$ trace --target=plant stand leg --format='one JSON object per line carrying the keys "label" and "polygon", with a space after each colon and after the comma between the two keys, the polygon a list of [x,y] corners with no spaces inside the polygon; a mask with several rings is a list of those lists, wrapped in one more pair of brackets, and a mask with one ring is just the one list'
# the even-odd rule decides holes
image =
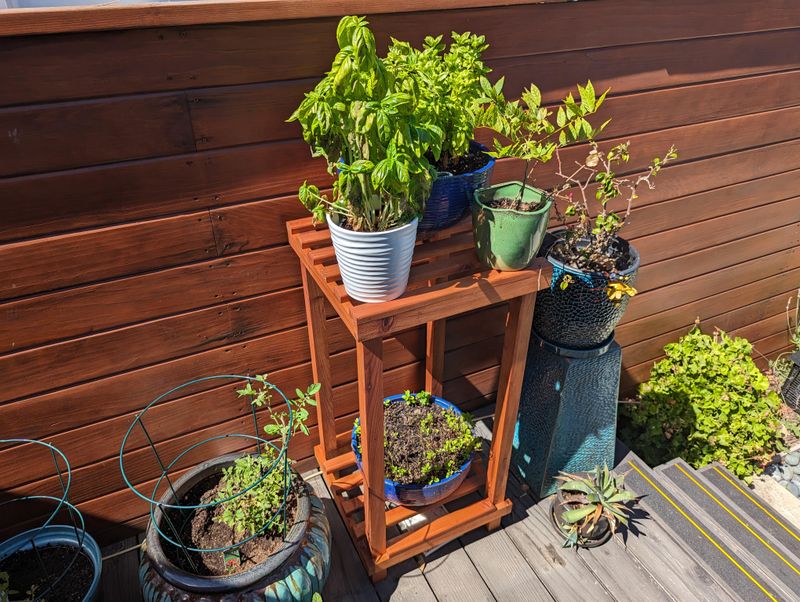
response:
{"label": "plant stand leg", "polygon": [[359,408],[361,431],[362,458],[364,482],[364,513],[365,533],[373,558],[383,554],[386,549],[386,527],[384,485],[384,427],[382,338],[377,338],[362,342],[358,341],[356,347],[357,351]]}
{"label": "plant stand leg", "polygon": [[[510,300],[506,327],[499,379],[492,440],[487,468],[486,491],[488,501],[496,505],[505,499],[513,439],[525,367],[528,345],[531,331],[535,292]],[[500,526],[500,518],[487,524],[487,529],[491,531]]]}
{"label": "plant stand leg", "polygon": [[442,319],[426,323],[426,368],[425,389],[435,396],[442,396],[442,384],[444,364],[446,320]]}
{"label": "plant stand leg", "polygon": [[[324,295],[322,291],[306,269],[301,269],[312,366],[313,381],[320,384],[320,389],[316,396],[319,436],[325,461],[336,455],[337,448],[335,426],[335,416],[333,408],[333,397],[331,383],[331,374],[324,302]],[[325,470],[324,466],[320,467]]]}

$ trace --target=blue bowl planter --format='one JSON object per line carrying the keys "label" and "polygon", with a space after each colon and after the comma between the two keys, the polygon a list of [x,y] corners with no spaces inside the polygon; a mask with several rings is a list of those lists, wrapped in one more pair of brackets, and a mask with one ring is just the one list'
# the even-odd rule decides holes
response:
{"label": "blue bowl planter", "polygon": [[[42,527],[38,527],[18,534],[0,543],[0,559],[6,558],[16,552],[32,548],[32,541],[40,548],[51,545],[69,546],[80,549],[91,561],[93,568],[93,575],[90,587],[84,597],[82,602],[94,602],[98,597],[102,567],[102,560],[99,546],[96,542],[88,533],[78,530],[76,535],[76,528],[71,525],[49,525]],[[61,578],[69,580],[70,576],[68,573]]]}
{"label": "blue bowl planter", "polygon": [[[384,491],[385,499],[393,504],[414,507],[425,506],[439,502],[455,492],[469,473],[474,455],[474,453],[461,467],[456,473],[445,479],[429,485],[401,484],[389,479],[384,479]],[[358,469],[363,472],[362,463],[362,456],[359,450],[356,429],[354,425],[351,436],[351,447],[356,459]],[[432,396],[434,403],[461,416],[461,411],[451,403],[439,397]],[[405,403],[402,393],[385,398],[391,403]]]}
{"label": "blue bowl planter", "polygon": [[[426,203],[423,218],[419,225],[419,231],[425,231],[443,229],[456,223],[467,211],[476,189],[486,187],[489,183],[495,162],[494,158],[489,157],[489,162],[477,170],[457,175],[443,173],[434,181],[429,198]],[[478,151],[487,152],[488,148],[472,140],[469,147],[472,152]]]}

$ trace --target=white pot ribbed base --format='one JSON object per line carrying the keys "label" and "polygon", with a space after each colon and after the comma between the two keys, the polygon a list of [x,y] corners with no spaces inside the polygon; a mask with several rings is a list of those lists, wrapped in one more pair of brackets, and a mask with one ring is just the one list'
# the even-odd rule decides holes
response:
{"label": "white pot ribbed base", "polygon": [[355,232],[339,226],[327,215],[327,221],[331,234],[331,238],[345,289],[348,295],[355,300],[372,303],[392,300],[402,295],[406,288],[415,244],[418,222],[416,218],[408,224],[391,230],[379,232]]}

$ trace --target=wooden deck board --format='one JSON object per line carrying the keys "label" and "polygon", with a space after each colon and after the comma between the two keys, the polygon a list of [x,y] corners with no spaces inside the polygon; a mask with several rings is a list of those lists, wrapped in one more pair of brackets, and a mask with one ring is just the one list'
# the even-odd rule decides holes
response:
{"label": "wooden deck board", "polygon": [[330,522],[333,541],[332,546],[332,564],[330,574],[323,593],[323,598],[327,600],[348,600],[356,602],[377,601],[378,597],[366,572],[358,556],[344,524],[341,519],[322,477],[318,475],[308,480],[317,495],[324,503],[327,515]]}
{"label": "wooden deck board", "polygon": [[426,559],[423,574],[439,602],[463,602],[467,601],[484,602],[494,602],[496,599],[461,545],[458,541],[454,541],[430,555]]}

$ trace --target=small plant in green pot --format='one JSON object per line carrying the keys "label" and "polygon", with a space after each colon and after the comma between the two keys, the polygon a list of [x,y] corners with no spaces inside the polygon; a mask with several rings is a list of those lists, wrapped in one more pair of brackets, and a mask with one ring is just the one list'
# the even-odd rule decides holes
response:
{"label": "small plant in green pot", "polygon": [[328,73],[305,98],[289,120],[298,121],[314,156],[325,157],[330,174],[335,176],[332,195],[322,193],[316,186],[304,182],[298,197],[318,221],[327,221],[345,289],[352,299],[367,302],[386,301],[400,296],[406,288],[416,237],[417,225],[437,171],[426,158],[440,155],[443,134],[438,126],[420,120],[419,100],[412,91],[403,89],[376,52],[374,37],[365,18],[343,17],[337,29],[338,52]]}
{"label": "small plant in green pot", "polygon": [[564,538],[563,547],[593,548],[607,542],[614,534],[620,524],[627,525],[632,514],[635,498],[631,492],[624,489],[624,475],[615,475],[605,466],[597,466],[594,470],[579,474],[562,473],[556,477],[561,483],[558,487],[551,506],[551,516],[556,527]]}
{"label": "small plant in green pot", "polygon": [[[384,400],[385,499],[395,504],[410,506],[423,506],[441,501],[456,490],[468,475],[475,452],[480,449],[481,439],[474,434],[472,419],[452,404],[425,391],[414,394],[408,391],[389,397]],[[351,438],[351,445],[360,470],[362,462],[360,421],[356,419]]]}
{"label": "small plant in green pot", "polygon": [[522,181],[507,182],[476,190],[472,204],[472,220],[477,252],[481,261],[489,267],[501,270],[520,270],[526,268],[536,255],[544,239],[553,200],[552,195],[530,185],[532,171],[537,165],[549,161],[558,148],[596,135],[602,128],[594,129],[587,119],[602,105],[606,93],[597,97],[590,81],[578,89],[581,100],[576,102],[571,93],[556,110],[554,123],[553,112],[541,106],[541,95],[535,85],[524,91],[520,100],[506,101],[503,95],[501,80],[496,87],[486,86],[481,124],[503,136],[504,140],[495,139],[491,155],[498,158],[508,157],[524,160]]}
{"label": "small plant in green pot", "polygon": [[419,228],[423,230],[433,230],[447,227],[459,220],[466,212],[475,189],[484,186],[489,181],[495,160],[486,153],[487,149],[472,139],[483,110],[484,89],[488,83],[485,76],[491,71],[481,60],[481,55],[488,47],[483,36],[473,34],[451,32],[452,42],[448,48],[442,40],[444,36],[426,37],[420,50],[407,43],[393,39],[386,60],[387,69],[396,78],[399,88],[418,99],[416,112],[421,122],[435,126],[442,133],[441,148],[437,154],[432,153],[427,157],[437,171]]}
{"label": "small plant in green pot", "polygon": [[586,349],[605,345],[624,312],[630,297],[636,294],[634,284],[639,265],[639,254],[632,245],[619,236],[620,229],[627,223],[640,185],[654,188],[654,178],[662,168],[678,156],[673,146],[663,156],[654,158],[645,171],[635,176],[622,176],[617,173],[630,160],[629,143],[618,144],[606,151],[601,150],[596,142],[591,141],[586,159],[571,166],[563,165],[557,152],[558,174],[562,182],[553,192],[553,196],[565,204],[565,211],[559,215],[565,227],[556,233],[557,240],[548,250],[547,259],[553,266],[551,286],[538,292],[534,314],[534,329],[539,336],[556,345],[576,349]]}

